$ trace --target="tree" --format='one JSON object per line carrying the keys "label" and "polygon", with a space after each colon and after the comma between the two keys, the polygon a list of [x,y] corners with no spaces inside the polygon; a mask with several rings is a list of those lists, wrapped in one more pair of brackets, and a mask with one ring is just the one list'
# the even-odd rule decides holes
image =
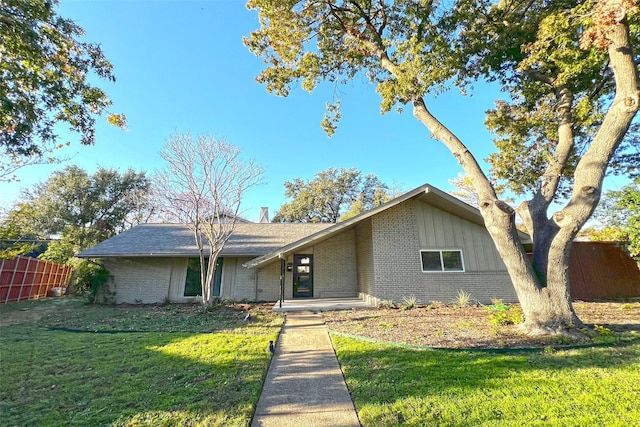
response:
{"label": "tree", "polygon": [[366,211],[385,202],[387,198],[388,187],[372,174],[362,177],[362,173],[354,168],[348,170],[342,169],[330,168],[324,171],[317,173],[314,179],[307,181],[296,179],[290,182],[285,182],[285,196],[293,200],[281,206],[274,216],[273,222],[326,222],[335,223]]}
{"label": "tree", "polygon": [[[258,9],[261,27],[244,40],[251,51],[264,58],[266,67],[257,78],[272,93],[287,97],[292,83],[300,81],[305,90],[312,91],[321,82],[346,83],[363,72],[380,93],[382,113],[408,104],[416,118],[455,155],[478,195],[480,212],[512,279],[525,316],[525,328],[532,333],[562,333],[581,324],[571,305],[567,267],[571,242],[592,213],[600,197],[602,184],[608,165],[637,167],[637,156],[626,156],[625,144],[637,143],[635,132],[625,139],[640,105],[637,58],[634,48],[639,42],[638,8],[633,0],[548,1],[544,0],[460,0],[449,3],[403,0],[392,2],[363,0],[309,1],[249,0],[248,7]],[[533,240],[533,260],[529,260],[517,234],[514,209],[503,201],[467,146],[429,111],[426,98],[455,85],[466,91],[479,79],[498,83],[510,99],[498,101],[487,117],[487,126],[495,133],[498,153],[490,158],[494,176],[507,181],[515,193],[531,195],[517,210]],[[339,102],[330,102],[323,124],[329,134],[335,131],[340,116]],[[549,214],[551,204],[566,195],[567,201],[559,211]]]}
{"label": "tree", "polygon": [[[0,65],[0,151],[4,157],[0,165],[0,179],[11,179],[10,175],[18,168],[26,165],[54,161],[53,151],[65,145],[57,141],[55,127],[58,122],[66,123],[71,130],[80,134],[82,144],[89,145],[94,143],[94,133],[95,117],[104,113],[111,103],[105,92],[89,83],[88,79],[91,73],[110,81],[115,81],[110,64],[97,44],[78,41],[85,31],[71,20],[60,17],[57,13],[58,0],[3,0],[0,4],[0,39],[2,43]],[[126,117],[118,114],[109,114],[107,118],[110,123],[120,127],[125,127]]]}
{"label": "tree", "polygon": [[97,263],[75,258],[75,254],[114,235],[135,223],[135,213],[149,204],[149,181],[143,172],[136,172],[130,169],[122,174],[114,170],[101,168],[93,175],[76,166],[69,166],[55,173],[46,181],[23,193],[23,201],[15,205],[8,213],[0,224],[0,236],[7,244],[1,248],[0,256],[14,256],[20,254],[33,254],[34,249],[39,252],[46,248],[39,258],[73,266],[74,272],[70,287],[79,292],[84,292],[88,287],[93,298],[98,285],[106,281],[108,273]]}
{"label": "tree", "polygon": [[160,209],[178,221],[186,223],[193,233],[199,251],[202,304],[213,304],[213,280],[218,258],[224,245],[235,229],[239,215],[243,194],[250,188],[260,183],[264,171],[253,161],[242,161],[240,157],[240,149],[224,140],[208,135],[201,135],[194,139],[189,133],[173,135],[169,138],[160,154],[167,163],[166,167],[158,172],[155,179],[158,194],[162,196]]}
{"label": "tree", "polygon": [[601,201],[594,214],[595,218],[603,227],[589,229],[587,233],[591,240],[602,241],[622,241],[627,242],[626,247],[630,255],[640,262],[640,177],[637,177],[634,182],[621,188],[621,190],[612,190],[605,193]]}
{"label": "tree", "polygon": [[100,168],[93,176],[77,166],[69,166],[55,173],[45,182],[37,185],[23,194],[23,200],[12,209],[0,226],[0,230],[13,230],[6,238],[14,238],[18,242],[28,239],[50,239],[53,234],[61,237],[50,243],[42,258],[61,263],[66,263],[78,252],[111,237],[131,226],[130,215],[138,210],[142,204],[148,203],[149,182],[143,171],[139,173],[130,169],[122,174],[112,169]]}
{"label": "tree", "polygon": [[[449,193],[470,205],[477,208],[481,205],[473,183],[469,177],[463,174],[459,174],[456,178],[447,181],[456,188]],[[503,187],[493,185],[497,196],[502,197],[504,193]],[[503,199],[511,204],[514,199],[507,198]]]}
{"label": "tree", "polygon": [[35,213],[34,206],[27,203],[17,203],[13,208],[6,213],[0,224],[0,259],[12,259],[18,255],[26,255],[36,256],[46,250],[46,241],[40,237],[33,220]]}

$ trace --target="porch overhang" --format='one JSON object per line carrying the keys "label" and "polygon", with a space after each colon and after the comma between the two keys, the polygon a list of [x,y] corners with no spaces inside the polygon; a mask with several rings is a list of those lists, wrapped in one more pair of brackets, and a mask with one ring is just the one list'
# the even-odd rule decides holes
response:
{"label": "porch overhang", "polygon": [[[258,268],[292,254],[309,245],[319,243],[353,227],[362,221],[390,208],[412,199],[416,199],[432,205],[475,223],[484,226],[484,220],[478,209],[463,202],[455,197],[428,184],[425,184],[419,187],[368,211],[322,230],[282,247],[277,250],[254,259],[244,264],[245,268]],[[520,239],[523,243],[530,242],[530,237],[525,233],[519,232]]]}
{"label": "porch overhang", "polygon": [[360,309],[371,309],[376,308],[376,306],[361,299],[357,298],[320,298],[318,299],[311,298],[307,299],[295,299],[281,300],[276,302],[273,308],[273,312],[319,312],[345,310]]}

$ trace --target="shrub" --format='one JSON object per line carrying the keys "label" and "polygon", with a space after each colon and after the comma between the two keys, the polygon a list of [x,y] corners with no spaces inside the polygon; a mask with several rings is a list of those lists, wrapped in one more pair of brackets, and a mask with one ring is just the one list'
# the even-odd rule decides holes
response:
{"label": "shrub", "polygon": [[73,274],[69,283],[70,293],[77,295],[87,295],[90,304],[96,302],[96,298],[102,298],[101,302],[110,303],[113,296],[107,291],[106,286],[110,276],[108,271],[101,264],[75,258],[68,263],[73,266]]}
{"label": "shrub", "polygon": [[468,306],[471,300],[471,294],[468,293],[463,290],[459,290],[457,294],[457,297],[452,301],[454,305],[460,308]]}
{"label": "shrub", "polygon": [[524,316],[520,307],[514,306],[511,307],[501,302],[498,304],[493,304],[487,307],[490,312],[489,319],[492,324],[498,326],[502,326],[514,324],[518,324],[524,322]]}
{"label": "shrub", "polygon": [[417,305],[417,298],[413,295],[412,295],[408,297],[403,297],[403,304],[401,305],[401,309],[406,310],[415,308]]}

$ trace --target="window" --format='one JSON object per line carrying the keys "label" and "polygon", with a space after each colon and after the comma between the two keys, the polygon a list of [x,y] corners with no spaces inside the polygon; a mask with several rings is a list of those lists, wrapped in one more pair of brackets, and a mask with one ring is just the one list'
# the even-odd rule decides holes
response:
{"label": "window", "polygon": [[[187,268],[184,291],[184,297],[190,297],[201,296],[202,294],[200,267],[200,258],[189,258]],[[213,296],[220,296],[222,272],[223,258],[219,257],[217,261],[216,269],[213,280]],[[208,264],[208,258],[205,259],[205,264]]]}
{"label": "window", "polygon": [[424,272],[464,272],[464,267],[462,255],[462,250],[421,250],[422,270]]}
{"label": "window", "polygon": [[185,285],[184,290],[184,296],[186,297],[201,296],[201,286],[200,263],[200,258],[190,258],[188,262]]}

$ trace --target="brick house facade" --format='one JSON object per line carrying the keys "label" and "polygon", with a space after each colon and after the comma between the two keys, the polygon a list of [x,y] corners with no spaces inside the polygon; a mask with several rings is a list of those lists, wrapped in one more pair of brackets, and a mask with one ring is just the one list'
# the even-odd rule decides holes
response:
{"label": "brick house facade", "polygon": [[[452,196],[426,184],[368,212],[336,224],[240,224],[223,250],[218,297],[231,300],[276,301],[284,290],[284,299],[358,297],[376,303],[386,300],[402,302],[403,298],[414,296],[420,304],[435,301],[450,302],[461,290],[471,294],[473,299],[485,303],[496,297],[508,302],[516,301],[516,294],[503,264],[477,210]],[[177,302],[193,300],[197,296],[185,296],[188,260],[197,254],[189,240],[194,238],[179,224],[146,224],[128,230],[78,255],[87,258],[103,258],[112,278],[110,291],[116,302],[145,303],[172,301]]]}

